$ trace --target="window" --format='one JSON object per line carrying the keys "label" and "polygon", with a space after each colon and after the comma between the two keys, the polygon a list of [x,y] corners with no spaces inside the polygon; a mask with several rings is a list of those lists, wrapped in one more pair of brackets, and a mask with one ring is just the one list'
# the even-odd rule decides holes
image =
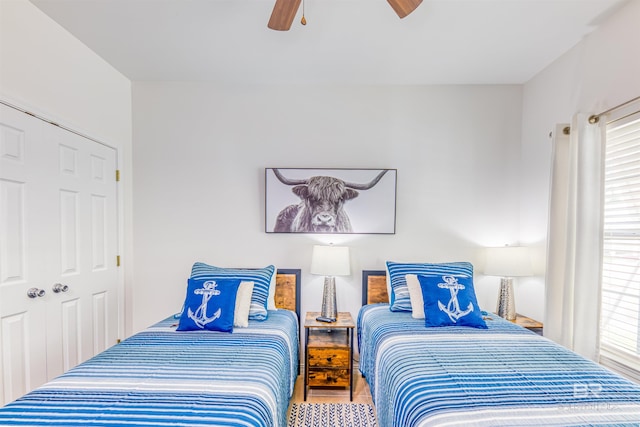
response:
{"label": "window", "polygon": [[640,380],[640,111],[607,124],[604,175],[604,213],[602,282],[600,328],[600,343],[601,363],[634,379]]}

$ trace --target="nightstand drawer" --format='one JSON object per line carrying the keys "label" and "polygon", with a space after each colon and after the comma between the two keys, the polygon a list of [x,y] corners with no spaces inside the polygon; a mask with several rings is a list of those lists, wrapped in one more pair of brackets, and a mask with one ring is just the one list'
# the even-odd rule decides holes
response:
{"label": "nightstand drawer", "polygon": [[308,386],[321,386],[344,387],[349,387],[351,379],[348,369],[317,369],[311,368],[308,372]]}
{"label": "nightstand drawer", "polygon": [[309,348],[308,360],[309,368],[319,367],[348,368],[350,365],[349,361],[350,352],[349,348]]}

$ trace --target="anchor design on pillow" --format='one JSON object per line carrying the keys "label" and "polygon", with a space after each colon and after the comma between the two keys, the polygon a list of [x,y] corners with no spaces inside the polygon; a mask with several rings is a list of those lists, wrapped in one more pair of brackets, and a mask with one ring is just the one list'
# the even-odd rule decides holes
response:
{"label": "anchor design on pillow", "polygon": [[202,288],[194,290],[195,295],[202,295],[202,303],[194,313],[189,307],[188,312],[188,317],[192,319],[197,326],[204,329],[205,325],[214,321],[221,316],[221,307],[211,317],[207,317],[207,311],[208,303],[212,296],[216,296],[220,295],[221,291],[216,289],[217,285],[215,281],[208,281],[204,283]]}
{"label": "anchor design on pillow", "polygon": [[452,276],[443,276],[444,283],[439,283],[437,287],[450,290],[451,298],[446,307],[442,302],[438,301],[438,306],[440,310],[447,314],[452,322],[456,323],[459,318],[465,316],[474,310],[473,303],[470,302],[466,310],[462,311],[457,297],[459,290],[466,289],[464,285],[458,283],[458,279]]}

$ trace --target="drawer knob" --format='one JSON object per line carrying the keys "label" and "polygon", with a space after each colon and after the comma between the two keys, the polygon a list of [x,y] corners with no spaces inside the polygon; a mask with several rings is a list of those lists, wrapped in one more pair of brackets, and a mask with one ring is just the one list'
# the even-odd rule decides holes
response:
{"label": "drawer knob", "polygon": [[327,361],[330,362],[332,362],[332,357],[327,357]]}

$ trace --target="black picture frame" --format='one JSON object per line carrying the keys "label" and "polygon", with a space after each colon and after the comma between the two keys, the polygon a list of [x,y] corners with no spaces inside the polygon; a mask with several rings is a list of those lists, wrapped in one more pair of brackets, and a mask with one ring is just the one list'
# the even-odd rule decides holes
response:
{"label": "black picture frame", "polygon": [[355,168],[351,169],[311,168],[265,168],[265,233],[358,234],[396,234],[396,205],[397,169],[375,169]]}

